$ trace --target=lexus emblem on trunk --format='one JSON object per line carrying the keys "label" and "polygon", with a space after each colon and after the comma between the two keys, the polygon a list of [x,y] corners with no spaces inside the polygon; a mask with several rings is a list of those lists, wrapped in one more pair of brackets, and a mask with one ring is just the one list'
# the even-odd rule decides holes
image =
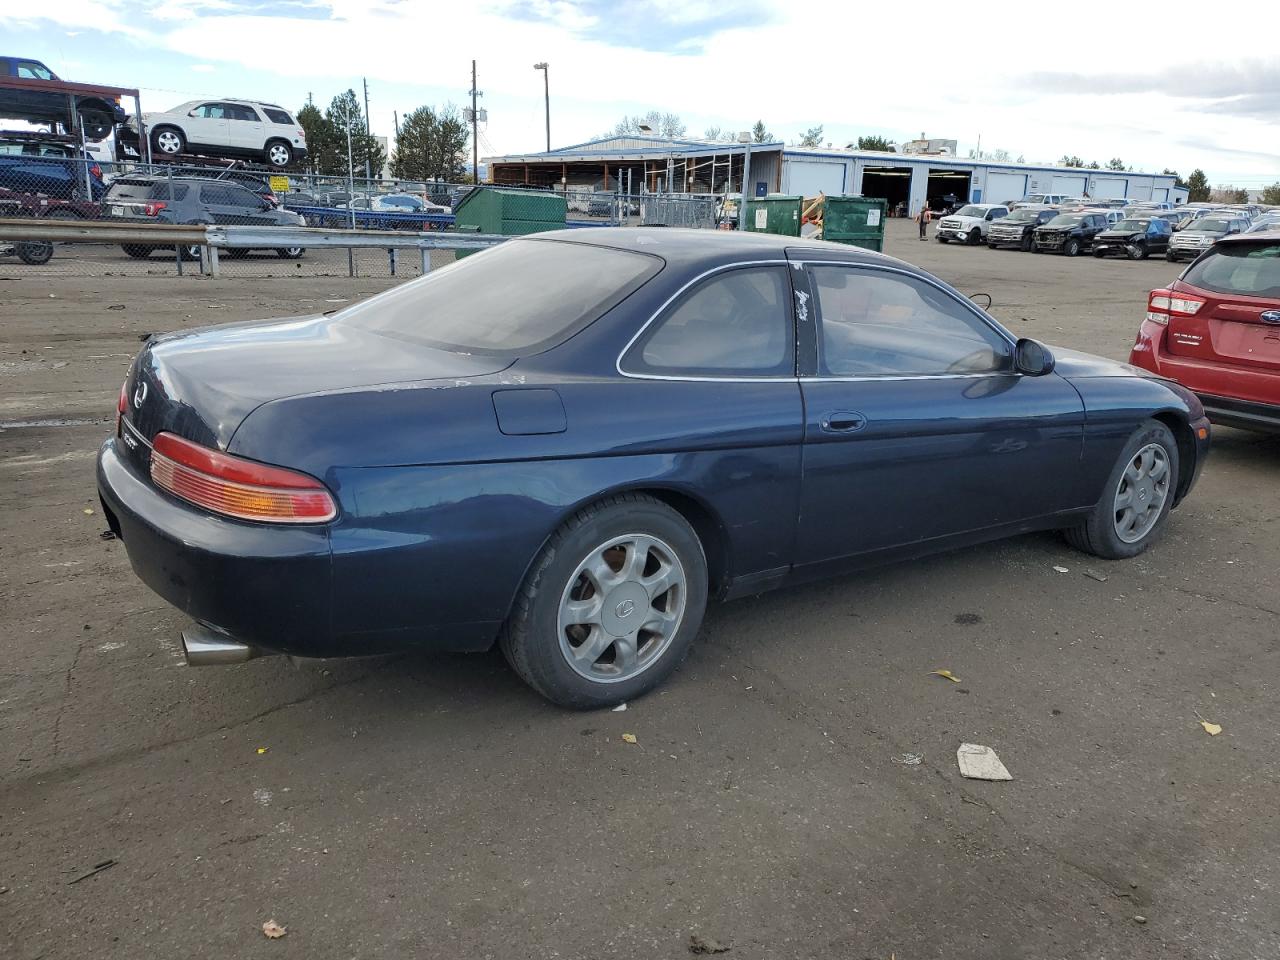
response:
{"label": "lexus emblem on trunk", "polygon": [[139,384],[134,393],[133,398],[133,404],[135,409],[140,408],[147,396],[148,390],[148,384],[144,381]]}
{"label": "lexus emblem on trunk", "polygon": [[1261,321],[1268,324],[1280,324],[1280,310],[1273,310],[1264,312],[1260,316]]}

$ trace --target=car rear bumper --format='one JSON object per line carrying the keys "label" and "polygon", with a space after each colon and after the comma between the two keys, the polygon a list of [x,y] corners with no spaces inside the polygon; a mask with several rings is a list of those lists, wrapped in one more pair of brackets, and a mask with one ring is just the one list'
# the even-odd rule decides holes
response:
{"label": "car rear bumper", "polygon": [[1130,356],[1130,363],[1177,382],[1197,395],[1212,423],[1265,431],[1280,431],[1280,373],[1173,355],[1166,348],[1167,327],[1144,319]]}
{"label": "car rear bumper", "polygon": [[135,573],[157,594],[193,618],[245,644],[265,649],[307,656],[347,655],[335,645],[331,624],[331,558],[327,528],[271,526],[228,520],[196,509],[158,490],[118,454],[113,438],[100,447],[97,464],[98,489],[107,522],[124,545]]}

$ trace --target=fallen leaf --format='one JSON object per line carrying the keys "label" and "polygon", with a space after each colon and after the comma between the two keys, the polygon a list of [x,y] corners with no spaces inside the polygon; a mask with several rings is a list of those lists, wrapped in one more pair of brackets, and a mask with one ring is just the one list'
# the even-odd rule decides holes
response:
{"label": "fallen leaf", "polygon": [[280,925],[276,920],[272,919],[263,923],[262,927],[262,931],[265,936],[270,939],[277,939],[283,937],[287,934],[287,927]]}
{"label": "fallen leaf", "polygon": [[612,712],[625,712],[627,709],[627,703],[624,702],[612,708]]}
{"label": "fallen leaf", "polygon": [[83,513],[86,515],[93,515],[93,510],[89,508],[84,508]]}
{"label": "fallen leaf", "polygon": [[269,747],[260,747],[256,748],[257,755],[262,755],[268,752]]}
{"label": "fallen leaf", "polygon": [[1201,719],[1200,722],[1205,732],[1212,736],[1217,736],[1222,732],[1222,728],[1220,725]]}
{"label": "fallen leaf", "polygon": [[1065,574],[1069,572],[1069,569],[1065,567],[1056,564],[1053,568],[1056,572]]}
{"label": "fallen leaf", "polygon": [[938,669],[930,672],[932,675],[936,675],[957,683],[961,682],[960,678],[956,677],[952,672],[946,669]]}
{"label": "fallen leaf", "polygon": [[633,734],[629,733],[625,733],[621,735],[621,739],[625,742],[631,744],[637,744],[638,742],[637,737]]}

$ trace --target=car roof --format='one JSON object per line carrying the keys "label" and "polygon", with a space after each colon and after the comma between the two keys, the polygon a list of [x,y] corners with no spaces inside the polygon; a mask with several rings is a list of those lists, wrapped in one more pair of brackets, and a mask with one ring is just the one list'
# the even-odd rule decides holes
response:
{"label": "car roof", "polygon": [[[165,175],[153,174],[128,174],[117,178],[112,183],[164,182],[171,179]],[[171,178],[175,181],[180,181],[184,183],[190,183],[194,182],[205,183],[229,184],[240,186],[244,185],[231,180],[209,177],[201,177],[178,174]]]}
{"label": "car roof", "polygon": [[857,247],[825,241],[753,232],[650,227],[604,227],[557,230],[528,235],[533,238],[571,242],[656,255],[666,260],[669,265],[685,268],[708,268],[737,260],[782,259],[791,251],[819,259],[894,266],[920,272],[919,268],[895,258]]}

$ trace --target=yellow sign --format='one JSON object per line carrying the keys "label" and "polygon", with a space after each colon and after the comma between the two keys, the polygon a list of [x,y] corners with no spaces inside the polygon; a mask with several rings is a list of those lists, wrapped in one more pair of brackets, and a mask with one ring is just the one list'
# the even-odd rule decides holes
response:
{"label": "yellow sign", "polygon": [[271,190],[275,193],[280,193],[287,192],[290,188],[290,182],[288,176],[281,176],[273,175],[269,177],[269,183]]}

